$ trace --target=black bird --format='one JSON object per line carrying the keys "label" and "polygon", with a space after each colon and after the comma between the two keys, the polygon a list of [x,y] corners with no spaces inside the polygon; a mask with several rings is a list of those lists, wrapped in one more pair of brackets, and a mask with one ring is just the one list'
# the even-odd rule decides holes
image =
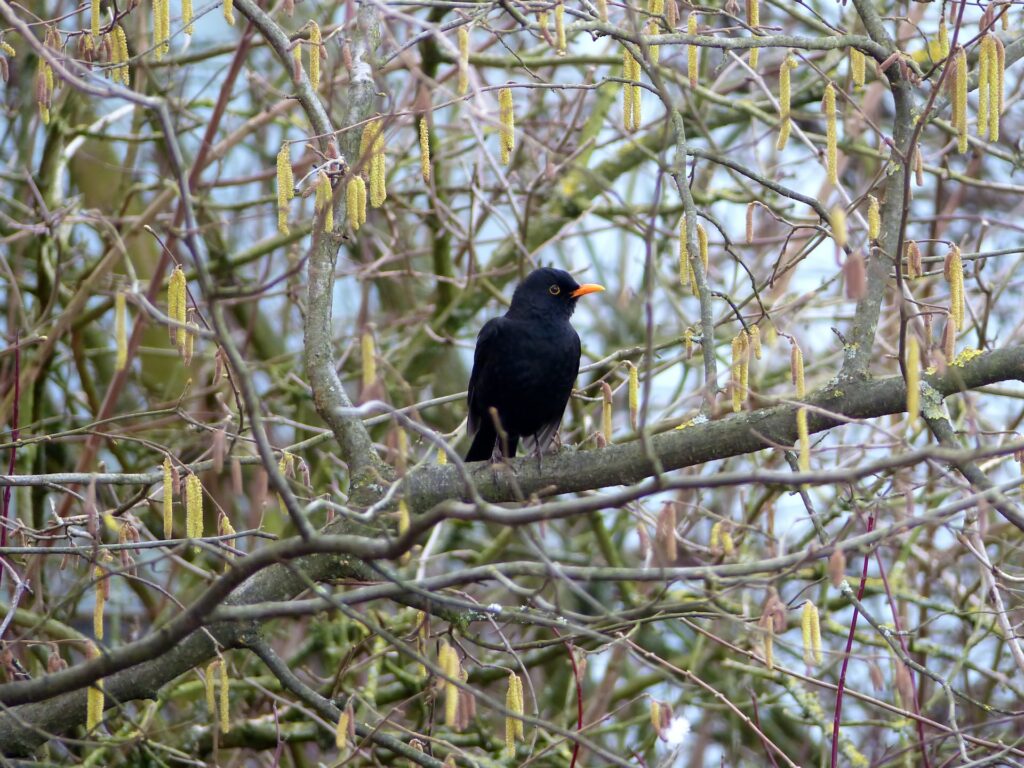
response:
{"label": "black bird", "polygon": [[[569,273],[559,269],[543,268],[531,272],[515,290],[510,307],[504,316],[489,320],[478,334],[473,367],[468,390],[468,431],[475,435],[465,461],[480,461],[500,456],[514,457],[521,438],[533,442],[538,457],[557,431],[578,373],[581,351],[580,340],[570,322],[578,297],[605,289],[597,284],[578,284]],[[495,409],[505,438],[501,441],[490,409]]]}

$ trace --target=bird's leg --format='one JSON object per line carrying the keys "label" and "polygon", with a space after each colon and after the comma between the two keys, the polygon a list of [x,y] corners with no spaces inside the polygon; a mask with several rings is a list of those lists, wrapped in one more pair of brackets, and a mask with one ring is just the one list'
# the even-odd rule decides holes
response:
{"label": "bird's leg", "polygon": [[502,447],[501,441],[499,440],[495,442],[490,459],[490,464],[495,465],[503,463],[505,459]]}
{"label": "bird's leg", "polygon": [[543,452],[542,445],[540,440],[535,439],[532,453],[536,456],[538,473],[542,472],[542,456]]}

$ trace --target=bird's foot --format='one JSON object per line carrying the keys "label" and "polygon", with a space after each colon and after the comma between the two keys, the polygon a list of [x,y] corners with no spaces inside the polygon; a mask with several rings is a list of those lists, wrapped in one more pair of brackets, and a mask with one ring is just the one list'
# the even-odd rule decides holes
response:
{"label": "bird's foot", "polygon": [[492,470],[496,471],[501,468],[505,468],[506,469],[514,474],[514,470],[504,454],[499,444],[496,444],[489,460]]}

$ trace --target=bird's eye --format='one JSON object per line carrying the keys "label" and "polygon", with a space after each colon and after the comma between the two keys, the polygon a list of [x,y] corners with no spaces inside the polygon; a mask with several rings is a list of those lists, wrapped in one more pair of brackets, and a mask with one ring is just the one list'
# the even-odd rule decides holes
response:
{"label": "bird's eye", "polygon": [[560,294],[561,290],[557,284],[554,284],[549,287],[549,293],[556,296]]}

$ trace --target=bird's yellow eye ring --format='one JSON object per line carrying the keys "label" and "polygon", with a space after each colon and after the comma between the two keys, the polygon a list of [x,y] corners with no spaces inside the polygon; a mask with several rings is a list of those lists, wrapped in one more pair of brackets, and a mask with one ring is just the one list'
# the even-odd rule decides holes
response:
{"label": "bird's yellow eye ring", "polygon": [[557,284],[554,284],[549,287],[549,293],[556,296],[560,294],[561,290]]}

